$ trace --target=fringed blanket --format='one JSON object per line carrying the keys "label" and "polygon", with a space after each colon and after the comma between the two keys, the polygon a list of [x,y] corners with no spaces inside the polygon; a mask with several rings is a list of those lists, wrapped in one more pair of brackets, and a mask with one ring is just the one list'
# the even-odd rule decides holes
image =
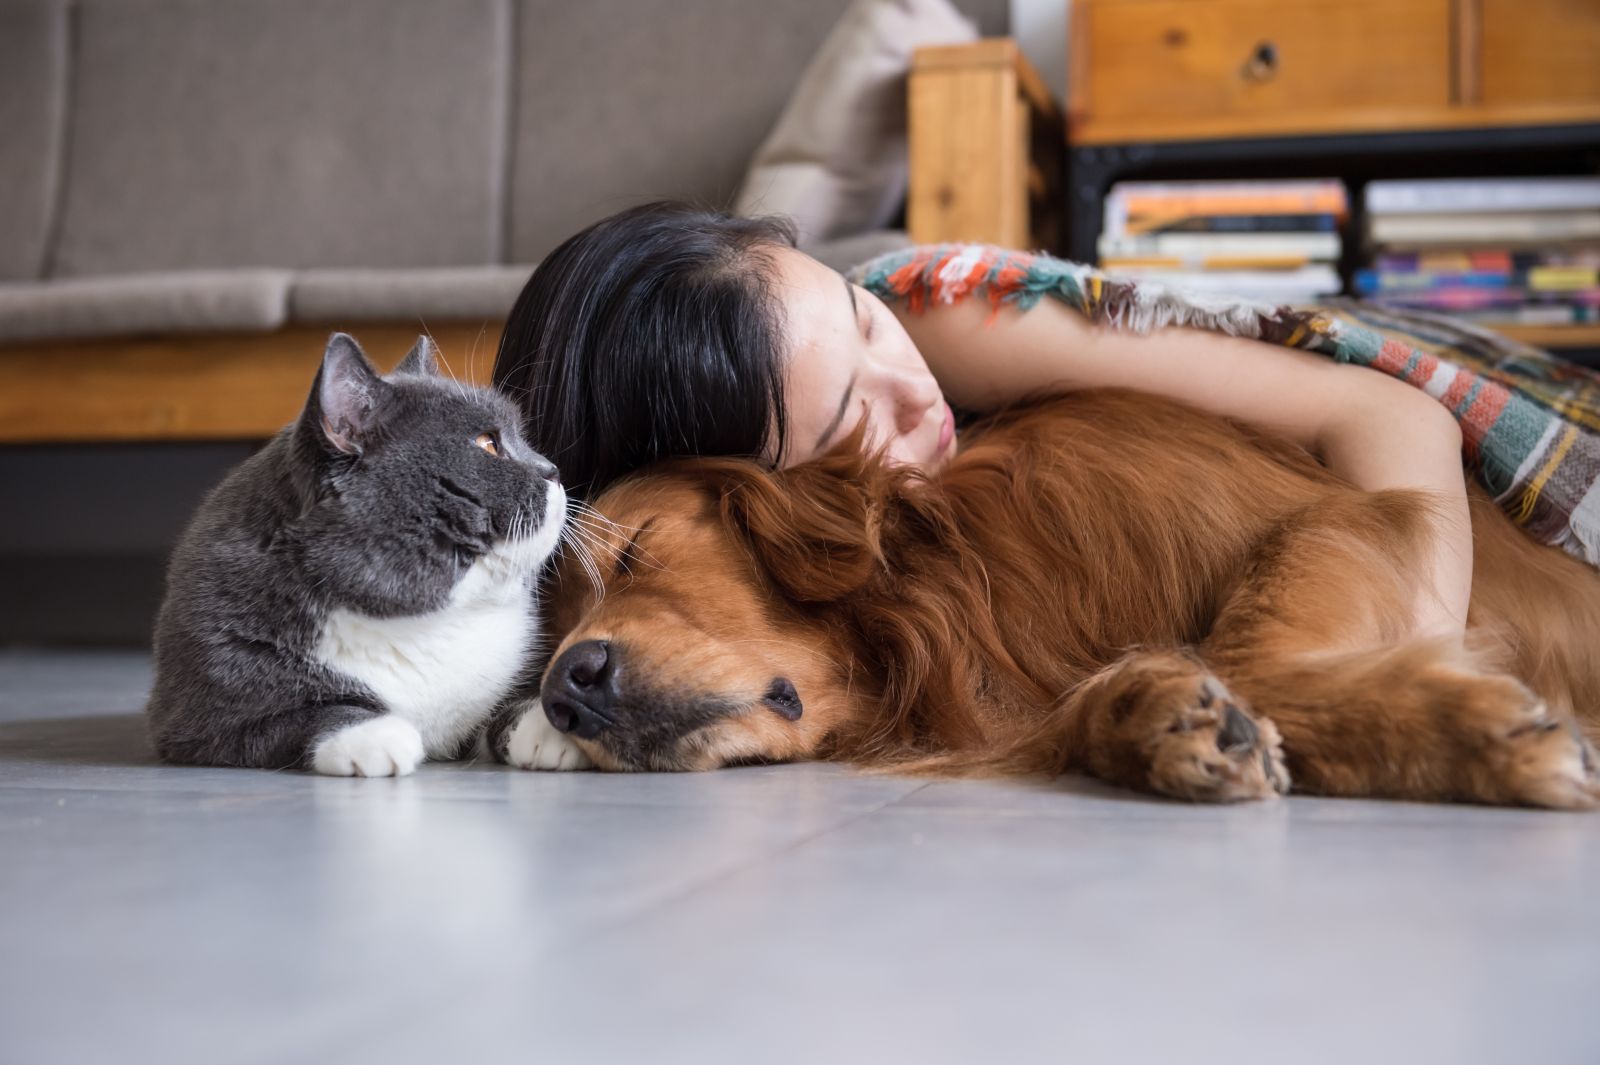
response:
{"label": "fringed blanket", "polygon": [[1499,335],[1444,316],[1384,311],[1341,299],[1311,308],[1291,308],[1182,292],[1150,281],[1115,278],[1086,266],[1050,257],[978,245],[932,245],[888,253],[853,269],[850,277],[887,301],[906,300],[914,312],[932,302],[953,303],[972,295],[987,299],[996,310],[1008,305],[1027,310],[1046,295],[1064,302],[1099,324],[1140,332],[1170,326],[1202,328],[1305,350],[1383,371],[1419,387],[1450,409],[1462,426],[1467,466],[1517,524],[1538,539],[1600,566],[1600,375]]}

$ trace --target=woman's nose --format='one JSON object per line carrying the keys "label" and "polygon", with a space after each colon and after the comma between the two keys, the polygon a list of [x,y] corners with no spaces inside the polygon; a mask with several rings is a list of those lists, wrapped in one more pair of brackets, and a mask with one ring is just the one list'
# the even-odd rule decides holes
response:
{"label": "woman's nose", "polygon": [[937,384],[930,375],[918,375],[914,377],[908,376],[900,380],[897,395],[896,424],[899,433],[903,435],[915,431],[925,419],[929,410],[939,402],[941,397]]}

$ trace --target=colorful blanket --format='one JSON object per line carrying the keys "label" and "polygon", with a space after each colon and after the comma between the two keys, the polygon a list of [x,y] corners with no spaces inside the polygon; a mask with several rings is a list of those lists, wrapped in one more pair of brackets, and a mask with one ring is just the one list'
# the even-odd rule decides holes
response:
{"label": "colorful blanket", "polygon": [[987,299],[997,312],[1007,305],[1026,310],[1047,295],[1070,305],[1095,322],[1141,332],[1169,326],[1204,328],[1305,350],[1385,372],[1421,388],[1451,410],[1462,426],[1467,466],[1517,524],[1537,538],[1600,566],[1600,374],[1559,360],[1536,349],[1443,315],[1386,311],[1340,299],[1317,307],[1290,308],[1184,292],[1146,280],[1120,279],[1081,264],[985,245],[928,245],[885,254],[851,270],[851,278],[887,301],[906,300],[914,312],[932,302],[953,303],[972,295]]}

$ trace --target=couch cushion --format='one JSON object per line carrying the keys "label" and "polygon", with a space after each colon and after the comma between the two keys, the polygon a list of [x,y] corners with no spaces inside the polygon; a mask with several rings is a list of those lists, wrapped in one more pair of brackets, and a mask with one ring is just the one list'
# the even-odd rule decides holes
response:
{"label": "couch cushion", "polygon": [[751,154],[771,127],[801,71],[846,4],[846,0],[674,0],[669,4],[640,5],[637,0],[519,0],[517,86],[513,147],[510,254],[520,261],[536,261],[582,226],[640,201],[657,198],[687,198],[723,207],[731,202]]}
{"label": "couch cushion", "polygon": [[916,49],[927,45],[960,44],[975,39],[975,27],[946,0],[854,0],[812,59],[772,131],[756,152],[734,207],[739,214],[783,213],[794,220],[801,248],[822,241],[883,228],[892,220],[906,197],[908,178],[907,78]]}
{"label": "couch cushion", "polygon": [[267,331],[281,327],[287,319],[289,272],[263,270],[218,271],[134,274],[113,277],[24,282],[0,284],[0,343],[175,333]]}
{"label": "couch cushion", "polygon": [[[516,261],[537,261],[582,226],[633,204],[656,198],[684,198],[716,206],[730,205],[754,151],[773,126],[808,61],[847,5],[845,0],[685,0],[643,5],[636,0],[518,0],[517,65],[512,156],[509,253]],[[1005,33],[1008,0],[958,0],[957,4],[986,35]]]}
{"label": "couch cushion", "polygon": [[69,122],[70,154],[56,272],[62,276],[216,266],[433,266],[494,262],[502,251],[501,191],[508,77],[510,0],[339,0],[139,0],[81,0]]}
{"label": "couch cushion", "polygon": [[533,267],[529,266],[487,266],[400,270],[310,270],[293,277],[290,293],[290,320],[300,323],[335,324],[362,321],[415,322],[421,325],[436,321],[504,320]]}
{"label": "couch cushion", "polygon": [[67,40],[65,0],[8,0],[0,6],[0,127],[6,139],[0,149],[0,279],[38,278],[44,269],[48,233],[58,178],[65,104]]}

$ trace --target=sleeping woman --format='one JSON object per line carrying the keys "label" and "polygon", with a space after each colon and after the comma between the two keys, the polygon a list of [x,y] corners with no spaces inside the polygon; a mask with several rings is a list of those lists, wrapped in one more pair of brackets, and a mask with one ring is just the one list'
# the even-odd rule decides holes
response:
{"label": "sleeping woman", "polygon": [[971,299],[915,312],[908,300],[888,303],[797,249],[792,232],[782,220],[738,218],[677,203],[656,203],[617,213],[570,238],[538,266],[511,311],[500,345],[493,381],[520,403],[533,447],[556,463],[571,494],[591,499],[619,477],[671,456],[738,456],[781,467],[807,461],[856,428],[891,460],[937,471],[959,448],[955,410],[982,414],[1030,396],[1116,386],[1172,399],[1296,441],[1338,475],[1366,490],[1401,488],[1427,491],[1435,501],[1430,571],[1413,606],[1417,633],[1451,638],[1463,633],[1472,575],[1472,545],[1458,425],[1450,412],[1425,393],[1391,376],[1264,342],[1195,329],[1167,328],[1141,334],[1098,327],[1065,304],[1045,299],[1026,313]]}

